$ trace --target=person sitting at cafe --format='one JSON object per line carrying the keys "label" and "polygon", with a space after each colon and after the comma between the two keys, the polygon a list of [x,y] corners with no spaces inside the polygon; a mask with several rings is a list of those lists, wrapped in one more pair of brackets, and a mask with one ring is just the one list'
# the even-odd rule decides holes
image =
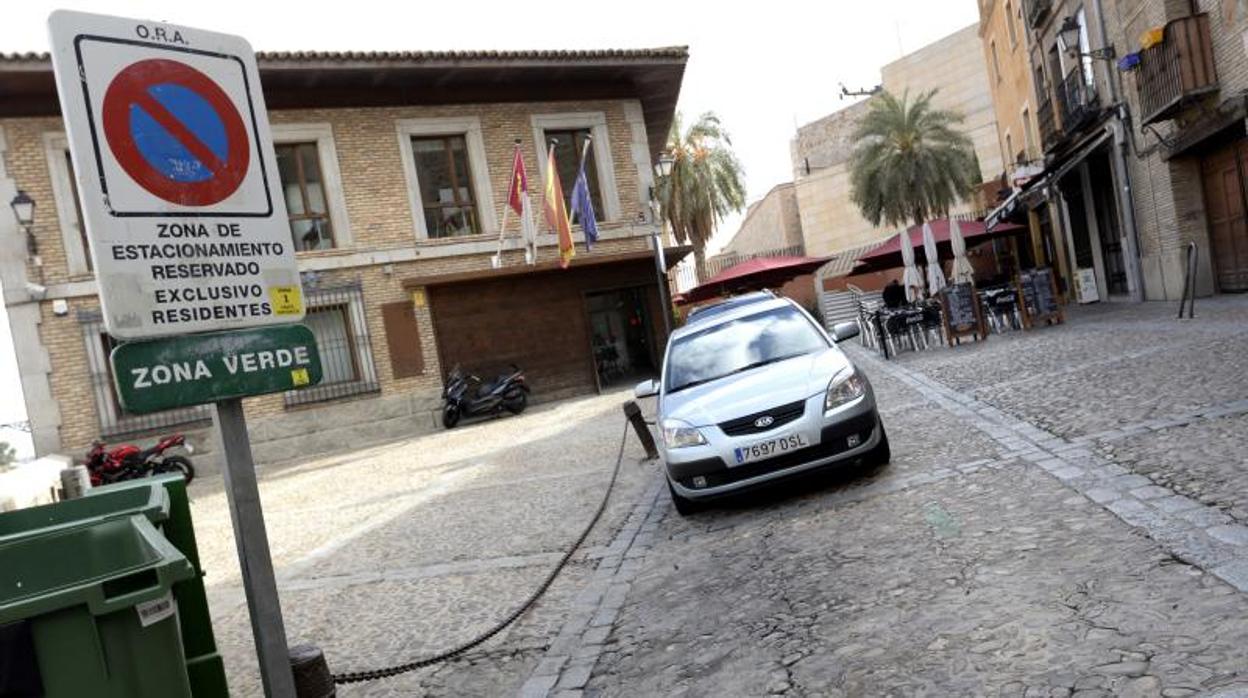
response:
{"label": "person sitting at cafe", "polygon": [[882,299],[886,307],[890,309],[896,309],[902,307],[906,301],[906,296],[905,291],[898,280],[894,279],[886,285],[882,292]]}

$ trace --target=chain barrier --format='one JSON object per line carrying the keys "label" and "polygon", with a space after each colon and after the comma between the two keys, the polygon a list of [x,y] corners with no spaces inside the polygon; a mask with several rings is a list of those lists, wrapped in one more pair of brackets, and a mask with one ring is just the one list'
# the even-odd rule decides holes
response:
{"label": "chain barrier", "polygon": [[515,622],[539,600],[583,543],[602,516],[617,480],[623,458],[629,424],[625,421],[616,461],[611,477],[598,508],[580,535],[543,581],[527,599],[503,620],[490,629],[474,638],[451,649],[424,659],[377,669],[332,674],[334,684],[349,684],[393,677],[450,660],[482,644]]}

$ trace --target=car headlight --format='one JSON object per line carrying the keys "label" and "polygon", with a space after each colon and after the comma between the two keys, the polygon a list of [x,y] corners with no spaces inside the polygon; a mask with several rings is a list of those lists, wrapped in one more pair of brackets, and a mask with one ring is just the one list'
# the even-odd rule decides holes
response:
{"label": "car headlight", "polygon": [[673,419],[667,419],[662,422],[662,434],[665,445],[669,448],[680,448],[707,444],[706,439],[698,429],[682,421]]}
{"label": "car headlight", "polygon": [[866,391],[866,381],[856,371],[853,367],[848,367],[835,374],[828,387],[825,398],[825,412],[853,401],[863,396]]}

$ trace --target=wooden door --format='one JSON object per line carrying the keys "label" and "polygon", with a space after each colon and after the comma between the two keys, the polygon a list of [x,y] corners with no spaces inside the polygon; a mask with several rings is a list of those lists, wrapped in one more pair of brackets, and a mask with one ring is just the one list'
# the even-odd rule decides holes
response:
{"label": "wooden door", "polygon": [[1205,157],[1202,162],[1204,190],[1210,235],[1211,253],[1217,285],[1220,291],[1248,291],[1248,205],[1246,201],[1244,174],[1248,169],[1248,141],[1240,141]]}

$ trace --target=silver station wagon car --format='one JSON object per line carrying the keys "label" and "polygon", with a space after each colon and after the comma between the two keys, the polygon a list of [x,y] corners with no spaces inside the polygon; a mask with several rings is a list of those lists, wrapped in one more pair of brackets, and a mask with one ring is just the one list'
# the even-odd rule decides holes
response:
{"label": "silver station wagon car", "polygon": [[821,467],[864,461],[879,466],[890,460],[889,446],[870,382],[835,344],[858,335],[857,323],[838,324],[830,337],[806,311],[790,300],[764,292],[731,299],[719,305],[701,308],[690,316],[688,324],[673,333],[667,349],[660,381],[641,382],[635,391],[638,397],[658,396],[657,423],[672,498],[679,514],[693,513],[706,500]]}

